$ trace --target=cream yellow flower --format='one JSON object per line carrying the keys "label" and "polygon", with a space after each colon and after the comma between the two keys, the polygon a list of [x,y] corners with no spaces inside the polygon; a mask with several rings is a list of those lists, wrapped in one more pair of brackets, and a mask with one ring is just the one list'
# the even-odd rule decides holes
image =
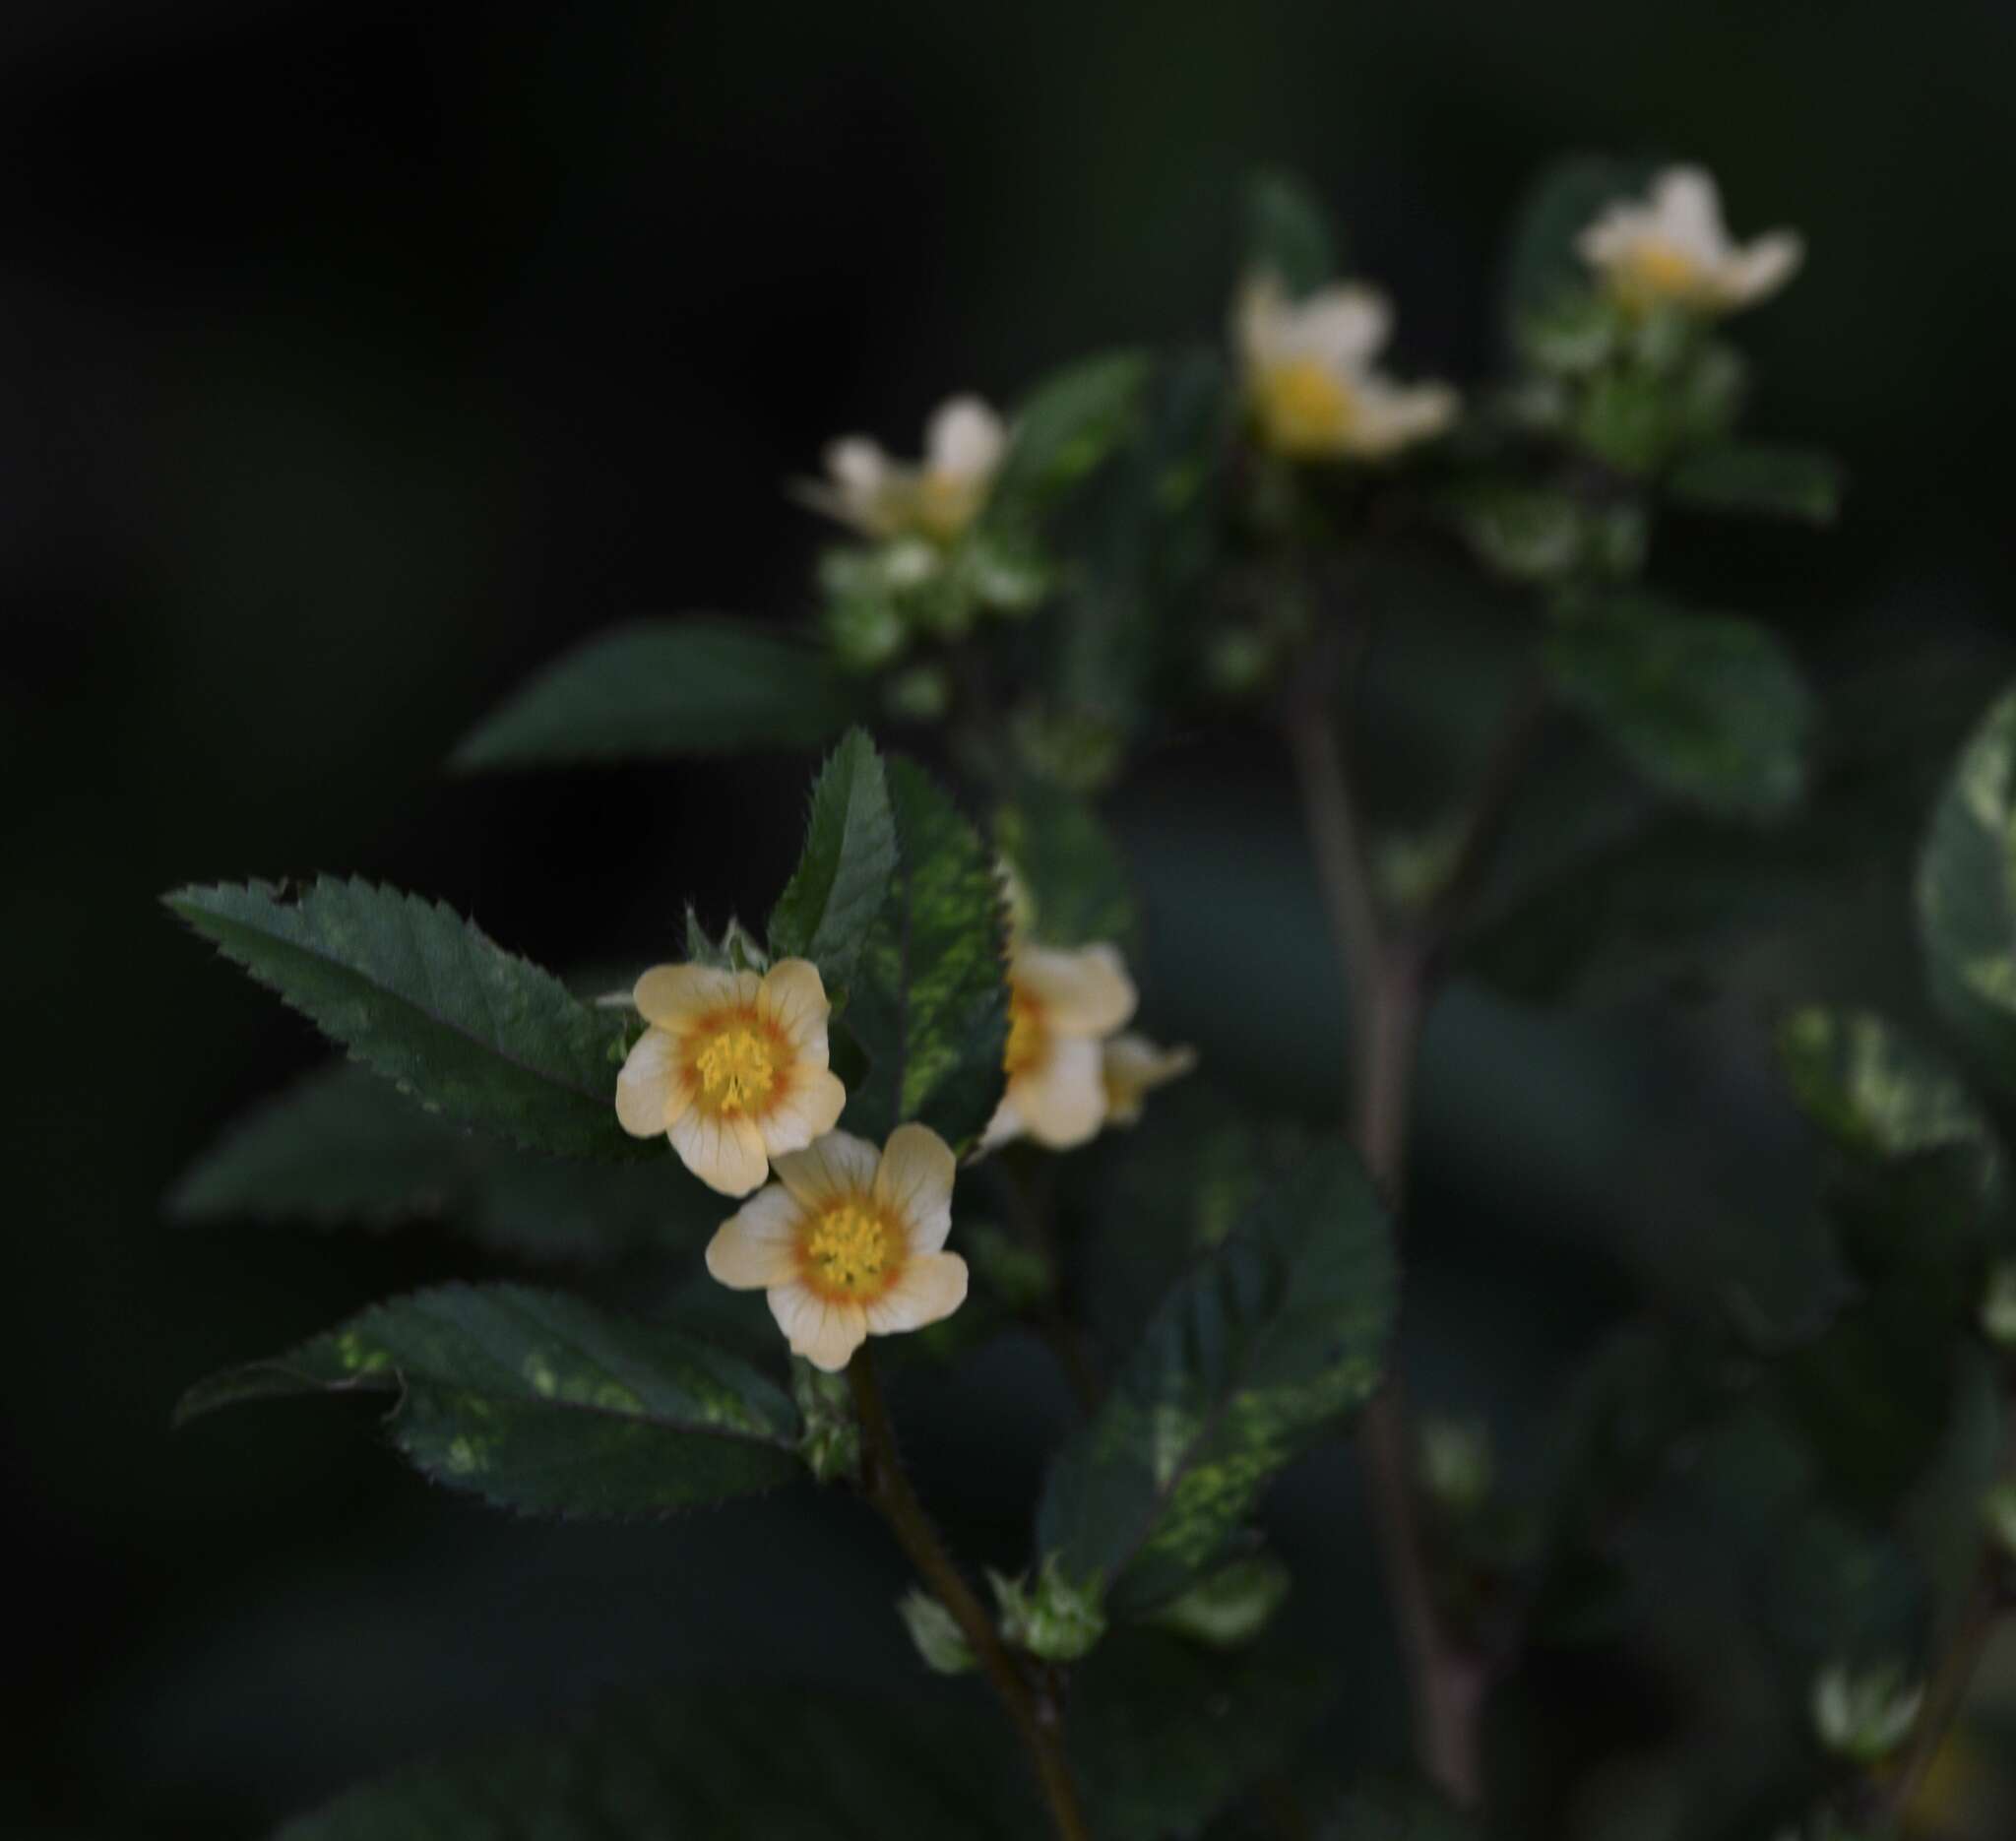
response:
{"label": "cream yellow flower", "polygon": [[1071,951],[1022,945],[1015,950],[1010,966],[1011,1024],[1005,1058],[1007,1089],[981,1143],[990,1147],[1026,1135],[1048,1148],[1063,1149],[1083,1144],[1097,1134],[1108,1113],[1102,1042],[1123,1027],[1136,1009],[1137,993],[1116,948],[1102,942]]}
{"label": "cream yellow flower", "polygon": [[1755,302],[1780,289],[1802,263],[1803,240],[1791,229],[1775,229],[1740,247],[1732,241],[1724,222],[1718,189],[1712,176],[1697,166],[1673,166],[1657,175],[1646,200],[1611,204],[1578,235],[1577,252],[1601,274],[1608,290],[1625,305],[1640,310],[1668,303],[1703,313],[1725,313]]}
{"label": "cream yellow flower", "polygon": [[1247,281],[1237,305],[1234,332],[1254,422],[1264,445],[1292,459],[1381,458],[1444,431],[1455,418],[1461,401],[1456,391],[1440,383],[1405,386],[1374,368],[1373,360],[1390,336],[1391,308],[1382,293],[1358,283],[1327,286],[1298,302],[1290,300],[1277,277],[1264,273]]}
{"label": "cream yellow flower", "polygon": [[771,1310],[794,1352],[828,1372],[844,1368],[865,1336],[911,1331],[951,1315],[968,1295],[968,1269],[962,1257],[942,1251],[950,1230],[956,1159],[941,1137],[920,1124],[897,1127],[882,1150],[846,1132],[829,1132],[807,1147],[776,1158],[777,1182],[762,1190],[718,1230],[705,1252],[709,1274],[731,1290],[766,1290]]}
{"label": "cream yellow flower", "polygon": [[632,1000],[651,1026],[632,1048],[617,1079],[616,1110],[623,1128],[639,1138],[664,1132],[688,1169],[711,1187],[729,1196],[746,1195],[764,1183],[773,1158],[802,1149],[835,1125],[846,1102],[845,1088],[829,1070],[829,1003],[817,969],[805,959],[786,959],[760,975],[693,964],[655,967],[638,980]]}
{"label": "cream yellow flower", "polygon": [[936,410],[926,425],[924,458],[919,466],[897,463],[874,441],[857,435],[836,440],[825,452],[828,479],[803,488],[803,497],[818,510],[879,540],[911,535],[948,543],[965,532],[982,507],[1006,448],[1007,432],[999,416],[981,400],[971,395],[952,398]]}
{"label": "cream yellow flower", "polygon": [[1102,1046],[1102,1070],[1108,1124],[1132,1124],[1140,1119],[1147,1094],[1192,1071],[1198,1062],[1195,1048],[1185,1046],[1165,1048],[1143,1035],[1129,1032],[1109,1038]]}

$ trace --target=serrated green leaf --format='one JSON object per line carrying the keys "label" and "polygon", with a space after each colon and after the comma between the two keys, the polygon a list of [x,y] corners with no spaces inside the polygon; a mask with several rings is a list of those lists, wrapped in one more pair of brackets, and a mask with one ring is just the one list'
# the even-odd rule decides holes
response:
{"label": "serrated green leaf", "polygon": [[580,761],[718,754],[767,748],[795,749],[820,745],[845,728],[854,710],[854,692],[823,654],[783,633],[755,624],[708,616],[635,623],[598,636],[558,660],[472,732],[454,753],[452,765],[470,771]]}
{"label": "serrated green leaf", "polygon": [[1770,633],[1748,621],[1674,612],[1644,597],[1617,596],[1558,622],[1544,643],[1544,660],[1557,694],[1596,726],[1656,788],[1718,814],[1762,819],[1778,817],[1797,801],[1804,789],[1813,702],[1795,663]]}
{"label": "serrated green leaf", "polygon": [[1530,189],[1516,216],[1507,264],[1506,296],[1509,321],[1515,328],[1523,318],[1554,307],[1564,295],[1589,288],[1592,273],[1575,248],[1576,239],[1609,202],[1643,192],[1654,170],[1649,162],[1595,156],[1574,156],[1548,166]]}
{"label": "serrated green leaf", "polygon": [[922,1705],[872,1694],[740,1684],[731,1693],[690,1691],[612,1697],[560,1731],[468,1750],[447,1760],[415,1766],[350,1792],[281,1828],[274,1841],[858,1841],[862,1836],[971,1837],[973,1841],[1030,1841],[1040,1830],[1030,1798],[1003,1757],[1003,1741],[975,1708]]}
{"label": "serrated green leaf", "polygon": [[895,757],[887,763],[887,781],[898,831],[899,866],[878,920],[859,959],[845,1025],[869,1061],[867,1077],[849,1094],[847,1128],[879,1139],[900,1122],[919,1119],[958,1150],[983,1130],[1001,1097],[1008,1025],[1005,911],[993,860],[974,828],[920,768]]}
{"label": "serrated green leaf", "polygon": [[1130,951],[1138,939],[1138,913],[1117,844],[1089,799],[1061,788],[1033,783],[1023,788],[996,815],[995,837],[998,848],[1019,878],[1031,904],[1033,936],[1046,945],[1073,946],[1106,940]]}
{"label": "serrated green leaf", "polygon": [[847,987],[863,945],[887,899],[898,858],[896,825],[881,760],[866,732],[856,730],[848,735],[827,762],[814,786],[807,839],[797,866],[770,918],[769,945],[773,958],[801,957],[815,962],[830,992]]}
{"label": "serrated green leaf", "polygon": [[1247,187],[1245,267],[1250,274],[1269,273],[1277,276],[1292,296],[1304,296],[1336,278],[1340,271],[1340,249],[1330,213],[1320,197],[1300,176],[1284,170],[1257,174]]}
{"label": "serrated green leaf", "polygon": [[741,1360],[688,1336],[607,1315],[580,1299],[514,1285],[451,1285],[378,1304],[280,1359],[226,1371],[189,1389],[177,1411],[177,1423],[242,1400],[317,1392],[396,1394],[387,1428],[400,1450],[428,1478],[520,1512],[601,1517],[642,1517],[769,1489],[797,1474],[798,1414],[786,1392]]}
{"label": "serrated green leaf", "polygon": [[1353,1151],[1335,1142],[1316,1151],[1168,1296],[1121,1371],[1105,1404],[1061,1454],[1049,1477],[1040,1514],[1040,1551],[1060,1553],[1068,1574],[1103,1576],[1115,1613],[1140,1612],[1167,1599],[1222,1557],[1228,1542],[1248,1522],[1264,1485],[1318,1438],[1338,1428],[1377,1387],[1395,1307],[1395,1263],[1385,1212]]}
{"label": "serrated green leaf", "polygon": [[363,881],[322,877],[296,894],[268,883],[188,888],[164,898],[172,911],[358,1059],[453,1120],[557,1156],[634,1158],[654,1150],[627,1137],[615,1121],[611,1049],[622,1032],[619,1017],[579,1001],[554,976],[504,950],[444,905]]}
{"label": "serrated green leaf", "polygon": [[589,1265],[647,1250],[691,1250],[724,1214],[720,1198],[668,1159],[619,1165],[557,1161],[467,1132],[426,1111],[360,1065],[339,1062],[305,1077],[237,1120],[188,1171],[167,1199],[170,1215],[189,1222],[252,1219],[383,1229],[437,1219],[484,1247],[520,1258]]}
{"label": "serrated green leaf", "polygon": [[1132,430],[1151,366],[1144,353],[1122,350],[1078,361],[1047,378],[1025,399],[1015,413],[1011,442],[988,496],[984,519],[989,526],[1035,517],[1108,458]]}
{"label": "serrated green leaf", "polygon": [[1919,922],[1932,1001],[2004,1096],[2016,1095],[2016,693],[2005,693],[1983,718],[1963,747],[1935,809],[1920,861],[1917,889]]}
{"label": "serrated green leaf", "polygon": [[1838,513],[1843,481],[1842,466],[1832,457],[1819,451],[1747,444],[1722,444],[1682,458],[1668,476],[1667,489],[1674,499],[1699,508],[1803,519],[1814,524],[1831,524]]}

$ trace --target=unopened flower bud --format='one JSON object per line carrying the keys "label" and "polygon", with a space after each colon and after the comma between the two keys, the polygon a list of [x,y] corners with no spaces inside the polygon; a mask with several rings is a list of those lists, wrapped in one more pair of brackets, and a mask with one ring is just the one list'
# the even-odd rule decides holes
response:
{"label": "unopened flower bud", "polygon": [[1452,1515],[1463,1516],[1474,1513],[1489,1498],[1494,1483],[1494,1462],[1489,1431],[1481,1423],[1435,1418],[1424,1421],[1420,1431],[1419,1472],[1421,1486],[1429,1497]]}
{"label": "unopened flower bud", "polygon": [[1214,1572],[1161,1609],[1153,1621],[1211,1648],[1229,1649],[1249,1643],[1260,1634],[1289,1594],[1292,1581],[1287,1567],[1276,1556],[1263,1552],[1238,1558]]}
{"label": "unopened flower bud", "polygon": [[1858,1670],[1837,1662],[1823,1669],[1814,1681],[1811,1714],[1820,1740],[1830,1750],[1863,1764],[1877,1763],[1897,1748],[1915,1725],[1923,1697],[1923,1685],[1907,1681],[1902,1668],[1890,1663]]}
{"label": "unopened flower bud", "polygon": [[1044,1559],[1033,1586],[990,1571],[988,1575],[998,1603],[1001,1632],[1004,1640],[1045,1661],[1064,1662],[1078,1659],[1090,1651],[1104,1633],[1106,1622],[1102,1603],[1102,1583],[1097,1577],[1073,1583],[1063,1573],[1059,1556],[1053,1553]]}
{"label": "unopened flower bud", "polygon": [[800,1358],[792,1360],[792,1393],[805,1427],[798,1448],[815,1477],[822,1482],[856,1479],[860,1472],[861,1436],[846,1372],[826,1372]]}
{"label": "unopened flower bud", "polygon": [[914,1588],[898,1602],[898,1611],[922,1661],[936,1674],[951,1676],[970,1672],[976,1667],[976,1659],[963,1632],[943,1603],[920,1588]]}

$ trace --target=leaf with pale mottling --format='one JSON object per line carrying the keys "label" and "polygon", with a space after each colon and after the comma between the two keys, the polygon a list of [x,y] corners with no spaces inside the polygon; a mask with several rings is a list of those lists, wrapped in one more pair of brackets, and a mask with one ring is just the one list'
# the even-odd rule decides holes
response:
{"label": "leaf with pale mottling", "polygon": [[295,893],[270,883],[186,888],[164,898],[169,909],[361,1061],[452,1120],[556,1155],[612,1159],[663,1153],[621,1132],[613,1109],[616,1049],[623,1027],[618,1015],[580,1001],[552,975],[502,948],[445,905],[363,881],[323,877]]}
{"label": "leaf with pale mottling", "polygon": [[1005,912],[994,860],[974,828],[921,769],[900,758],[886,764],[899,845],[899,869],[857,966],[845,1024],[870,1063],[866,1077],[850,1094],[845,1122],[849,1129],[876,1139],[908,1119],[925,1122],[957,1150],[977,1136],[991,1117],[1003,1090],[1008,1019]]}
{"label": "leaf with pale mottling", "polygon": [[1110,1608],[1122,1614],[1142,1611],[1176,1594],[1221,1557],[1273,1477],[1319,1438],[1339,1428],[1377,1387],[1397,1301],[1395,1261],[1386,1214],[1354,1152],[1336,1142],[1315,1151],[1173,1290],[1150,1323],[1101,1410],[1068,1445],[1051,1472],[1039,1518],[1040,1552],[1060,1553],[1067,1574],[1103,1576]]}
{"label": "leaf with pale mottling", "polygon": [[735,1356],[679,1333],[614,1317],[574,1297],[513,1285],[450,1285],[381,1303],[281,1358],[225,1371],[191,1388],[178,1408],[177,1423],[243,1400],[311,1393],[391,1395],[388,1430],[398,1448],[430,1479],[524,1513],[634,1518],[767,1490],[797,1474],[798,1414],[783,1389]]}

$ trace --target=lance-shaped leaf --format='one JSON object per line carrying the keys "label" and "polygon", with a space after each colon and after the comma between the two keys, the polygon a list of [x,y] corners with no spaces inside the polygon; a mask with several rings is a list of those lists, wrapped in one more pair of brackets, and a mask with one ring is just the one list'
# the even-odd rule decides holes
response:
{"label": "lance-shaped leaf", "polygon": [[377,1393],[395,1396],[387,1427],[397,1446],[426,1477],[521,1512],[602,1517],[642,1517],[765,1490],[796,1474],[799,1416],[786,1392],[744,1362],[689,1336],[610,1316],[573,1296],[511,1285],[453,1285],[387,1301],[279,1359],[226,1371],[191,1388],[178,1409],[177,1422],[243,1400],[307,1393]]}
{"label": "lance-shaped leaf", "polygon": [[550,973],[507,952],[444,905],[362,881],[323,877],[297,894],[267,883],[187,888],[165,898],[170,909],[363,1062],[452,1120],[559,1156],[625,1158],[653,1152],[621,1132],[612,1107],[620,1018],[580,1001]]}
{"label": "lance-shaped leaf", "polygon": [[822,652],[757,624],[708,616],[635,623],[597,637],[560,659],[500,708],[459,745],[452,764],[467,771],[578,761],[720,754],[766,748],[793,749],[817,746],[847,727],[855,695]]}
{"label": "lance-shaped leaf", "polygon": [[845,1024],[869,1062],[866,1078],[849,1094],[847,1128],[878,1140],[902,1121],[921,1120],[958,1149],[982,1131],[1002,1096],[1008,1025],[1005,910],[992,857],[947,795],[917,766],[897,758],[886,765],[897,829],[900,863],[882,910],[859,960]]}
{"label": "lance-shaped leaf", "polygon": [[1667,478],[1667,489],[1675,500],[1704,509],[1800,519],[1815,524],[1831,524],[1838,513],[1842,487],[1842,468],[1832,456],[1813,450],[1735,443],[1716,445],[1680,460]]}
{"label": "lance-shaped leaf", "polygon": [[1322,200],[1299,175],[1283,170],[1257,173],[1247,187],[1245,263],[1248,273],[1275,275],[1292,297],[1304,296],[1336,278],[1340,268],[1340,250],[1332,219]]}
{"label": "lance-shaped leaf", "polygon": [[1270,1480],[1317,1439],[1338,1428],[1376,1389],[1395,1307],[1395,1267],[1387,1216],[1353,1151],[1334,1142],[1316,1151],[1171,1293],[1150,1323],[1102,1409],[1063,1451],[1049,1478],[1040,1515],[1039,1542],[1043,1554],[1059,1553],[1067,1575],[1104,1577],[1111,1610],[1123,1614],[1145,1610],[1181,1590],[1222,1555]]}
{"label": "lance-shaped leaf", "polygon": [[1046,944],[1070,946],[1108,940],[1131,952],[1137,942],[1139,915],[1117,844],[1088,798],[1048,784],[1031,783],[997,813],[994,836],[1001,853],[1015,871],[1030,906],[1033,936]]}
{"label": "lance-shaped leaf", "polygon": [[1148,359],[1139,352],[1119,351],[1079,360],[1044,381],[1016,409],[1012,439],[988,497],[985,516],[988,525],[1012,524],[1038,515],[1106,459],[1133,428],[1150,368]]}
{"label": "lance-shaped leaf", "polygon": [[410,1768],[350,1792],[281,1828],[275,1841],[856,1841],[863,1836],[970,1837],[972,1841],[1027,1841],[1040,1830],[1031,1795],[1019,1782],[1001,1735],[969,1707],[919,1704],[872,1694],[739,1685],[731,1692],[685,1691],[611,1697],[558,1732],[484,1746]]}
{"label": "lance-shaped leaf", "polygon": [[1812,710],[1810,694],[1790,656],[1767,631],[1747,621],[1671,612],[1645,597],[1609,599],[1559,622],[1545,641],[1544,659],[1557,693],[1593,723],[1650,783],[1664,792],[1722,815],[1766,819],[1779,816],[1798,800],[1803,789]]}
{"label": "lance-shaped leaf", "polygon": [[769,920],[769,944],[773,958],[803,957],[816,963],[829,991],[846,989],[861,949],[886,901],[898,861],[896,822],[881,762],[867,734],[857,730],[849,734],[826,764],[815,784],[806,844],[793,873]]}
{"label": "lance-shaped leaf", "polygon": [[1931,995],[1941,1014],[1972,1049],[1983,1071],[2007,1095],[2016,1095],[2016,692],[1998,699],[1968,739],[1937,804],[1920,863],[1917,893],[1920,927]]}
{"label": "lance-shaped leaf", "polygon": [[551,1159],[460,1129],[354,1063],[340,1062],[305,1077],[236,1120],[185,1174],[167,1199],[171,1216],[191,1223],[248,1219],[386,1229],[434,1220],[496,1251],[527,1259],[588,1264],[646,1250],[692,1250],[724,1214],[720,1199],[670,1158],[607,1165]]}

